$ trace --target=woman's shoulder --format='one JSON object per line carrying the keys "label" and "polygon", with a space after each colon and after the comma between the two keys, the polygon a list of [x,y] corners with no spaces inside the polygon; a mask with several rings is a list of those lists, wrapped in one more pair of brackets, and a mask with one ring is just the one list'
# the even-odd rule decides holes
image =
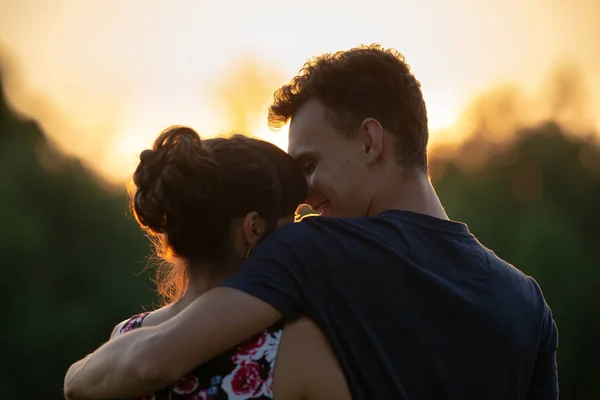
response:
{"label": "woman's shoulder", "polygon": [[172,304],[161,307],[155,310],[143,312],[132,316],[116,325],[113,330],[111,335],[111,339],[121,334],[140,327],[144,324],[144,326],[150,326],[157,325],[167,320],[172,317]]}
{"label": "woman's shoulder", "polygon": [[144,313],[137,314],[121,322],[114,327],[111,335],[111,339],[122,334],[127,332],[133,329],[139,328],[142,324],[143,320],[151,313],[149,312],[142,312]]}

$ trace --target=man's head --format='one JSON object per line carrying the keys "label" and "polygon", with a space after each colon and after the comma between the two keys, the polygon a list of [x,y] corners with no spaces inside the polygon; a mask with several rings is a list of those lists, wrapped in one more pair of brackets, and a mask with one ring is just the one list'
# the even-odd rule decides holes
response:
{"label": "man's head", "polygon": [[269,110],[269,125],[275,129],[290,121],[289,153],[302,164],[310,187],[308,203],[315,208],[321,209],[325,215],[350,217],[368,215],[374,195],[391,182],[392,177],[404,172],[427,174],[427,156],[426,149],[428,140],[427,113],[420,86],[401,54],[394,50],[384,49],[377,45],[372,45],[320,56],[307,62],[296,77],[275,92],[274,101]]}

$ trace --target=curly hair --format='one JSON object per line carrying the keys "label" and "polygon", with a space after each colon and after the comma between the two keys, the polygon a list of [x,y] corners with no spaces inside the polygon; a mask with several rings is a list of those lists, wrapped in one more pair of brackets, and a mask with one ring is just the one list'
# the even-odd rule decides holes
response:
{"label": "curly hair", "polygon": [[217,267],[231,260],[234,254],[231,227],[234,220],[255,210],[267,223],[267,233],[276,228],[278,218],[293,215],[298,205],[306,198],[308,188],[301,169],[290,156],[273,144],[261,140],[240,135],[202,140],[193,129],[182,126],[172,126],[161,133],[151,149],[145,150],[140,154],[140,162],[133,176],[134,186],[130,206],[137,223],[144,229],[155,246],[157,256],[165,261],[159,264],[155,280],[158,293],[165,303],[176,300],[182,295],[187,285],[190,268],[197,268],[204,262],[212,263]]}
{"label": "curly hair", "polygon": [[427,114],[420,83],[412,73],[403,55],[393,49],[385,49],[375,43],[333,53],[327,53],[309,60],[291,81],[277,90],[268,115],[269,126],[274,129],[280,128],[292,118],[307,100],[317,97],[327,108],[327,117],[334,127],[350,135],[354,133],[364,119],[369,117],[377,119],[383,127],[397,138],[397,160],[402,165],[421,168],[427,171],[427,151],[428,135]]}

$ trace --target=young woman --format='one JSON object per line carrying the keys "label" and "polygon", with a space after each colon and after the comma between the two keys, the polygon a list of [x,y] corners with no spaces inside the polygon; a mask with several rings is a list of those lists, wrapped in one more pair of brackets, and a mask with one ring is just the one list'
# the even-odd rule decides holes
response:
{"label": "young woman", "polygon": [[[282,224],[293,222],[295,209],[306,198],[307,188],[303,173],[292,158],[270,143],[240,135],[202,140],[191,128],[175,126],[166,130],[157,138],[152,149],[141,153],[140,162],[134,175],[135,191],[132,195],[131,208],[140,226],[144,228],[155,245],[157,253],[164,261],[158,271],[157,287],[167,305],[155,311],[137,315],[115,327],[113,338],[140,327],[156,325],[174,317],[200,295],[229,277],[263,238]],[[172,385],[136,399],[349,399],[350,395],[343,375],[325,337],[312,321],[304,318],[287,324],[282,321],[190,372]],[[111,393],[93,393],[83,385],[78,385],[75,372],[64,389],[69,399],[97,399],[110,397]]]}

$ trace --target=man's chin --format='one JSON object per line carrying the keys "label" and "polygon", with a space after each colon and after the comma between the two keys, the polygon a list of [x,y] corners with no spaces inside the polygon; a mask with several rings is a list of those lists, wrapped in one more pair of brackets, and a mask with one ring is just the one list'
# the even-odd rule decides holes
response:
{"label": "man's chin", "polygon": [[311,208],[317,215],[322,216],[331,216],[331,205],[329,201],[326,200],[314,205],[311,205]]}
{"label": "man's chin", "polygon": [[329,217],[338,217],[340,216],[336,215],[335,211],[330,208],[332,207],[324,207],[318,211],[320,216]]}

